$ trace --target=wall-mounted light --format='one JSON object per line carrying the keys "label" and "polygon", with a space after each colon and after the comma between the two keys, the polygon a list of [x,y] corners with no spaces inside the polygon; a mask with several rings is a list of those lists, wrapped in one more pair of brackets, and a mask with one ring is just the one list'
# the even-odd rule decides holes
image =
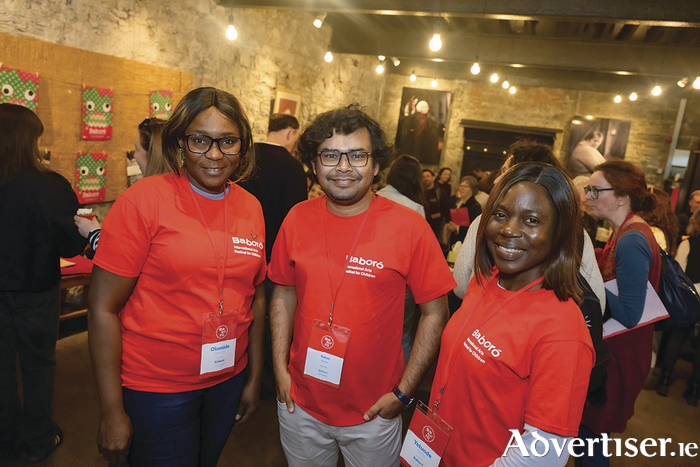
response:
{"label": "wall-mounted light", "polygon": [[629,99],[632,101],[636,101],[638,97],[636,93],[634,92],[633,92],[629,95]]}
{"label": "wall-mounted light", "polygon": [[661,95],[662,91],[660,87],[661,86],[656,85],[652,90],[651,93],[653,96],[657,96]]}
{"label": "wall-mounted light", "polygon": [[234,20],[232,12],[229,16],[228,21],[228,26],[226,32],[226,38],[231,41],[233,41],[237,39],[238,35],[237,31],[234,25]]}
{"label": "wall-mounted light", "polygon": [[325,55],[324,58],[324,60],[328,63],[329,63],[333,61],[333,55],[330,50],[328,50]]}
{"label": "wall-mounted light", "polygon": [[431,82],[431,86],[433,87],[437,87],[438,83],[436,79],[433,79]]}
{"label": "wall-mounted light", "polygon": [[400,61],[399,59],[394,57],[395,58],[391,58],[392,62],[395,67],[398,67],[400,65]]}
{"label": "wall-mounted light", "polygon": [[471,68],[471,70],[470,70],[473,75],[476,75],[480,73],[480,67],[478,62],[475,62]]}
{"label": "wall-mounted light", "polygon": [[679,86],[677,87],[683,88],[687,85],[688,81],[688,79],[689,78],[685,77],[681,79],[676,83]]}
{"label": "wall-mounted light", "polygon": [[317,28],[321,28],[325,19],[326,15],[326,13],[324,13],[322,14],[317,16],[313,21],[313,25]]}
{"label": "wall-mounted light", "polygon": [[614,99],[615,104],[616,103],[620,103],[622,100],[622,99],[621,95],[616,95]]}
{"label": "wall-mounted light", "polygon": [[409,78],[411,82],[415,82],[417,78],[416,79],[415,71],[412,71],[412,73]]}
{"label": "wall-mounted light", "polygon": [[493,73],[490,78],[490,81],[493,83],[497,83],[499,79],[499,77],[497,73]]}

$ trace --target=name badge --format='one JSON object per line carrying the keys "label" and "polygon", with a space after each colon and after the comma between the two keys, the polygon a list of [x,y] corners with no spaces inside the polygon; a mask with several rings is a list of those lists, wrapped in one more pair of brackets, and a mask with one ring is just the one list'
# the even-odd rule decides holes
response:
{"label": "name badge", "polygon": [[400,453],[400,461],[404,466],[415,467],[437,467],[440,461],[453,429],[433,411],[428,409],[422,401],[418,401]]}
{"label": "name badge", "polygon": [[304,377],[316,380],[331,387],[339,388],[345,354],[351,329],[335,325],[329,325],[318,320],[313,320],[312,327],[306,357],[304,371]]}
{"label": "name badge", "polygon": [[200,379],[208,378],[233,371],[235,362],[238,320],[237,311],[228,311],[221,314],[217,312],[204,314],[203,319],[203,327],[200,372]]}

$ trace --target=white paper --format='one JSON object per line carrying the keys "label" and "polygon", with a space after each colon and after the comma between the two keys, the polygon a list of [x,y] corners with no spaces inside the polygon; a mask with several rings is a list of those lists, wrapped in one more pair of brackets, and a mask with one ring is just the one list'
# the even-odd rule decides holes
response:
{"label": "white paper", "polygon": [[200,374],[203,375],[233,367],[235,362],[236,338],[228,340],[222,341],[215,343],[210,343],[202,345],[200,369]]}
{"label": "white paper", "polygon": [[408,430],[400,455],[404,459],[408,462],[410,467],[438,467],[441,459],[430,447],[430,446],[417,436],[410,430]]}
{"label": "white paper", "polygon": [[[668,313],[653,287],[648,281],[647,283],[646,299],[642,316],[637,327],[646,324],[652,323],[668,317]],[[616,320],[612,318],[603,324],[603,338],[608,338],[613,336],[630,330]],[[605,283],[605,288],[615,295],[619,294],[617,282],[614,279]]]}
{"label": "white paper", "polygon": [[304,373],[317,379],[339,385],[341,376],[344,359],[325,352],[322,352],[308,347],[305,364]]}

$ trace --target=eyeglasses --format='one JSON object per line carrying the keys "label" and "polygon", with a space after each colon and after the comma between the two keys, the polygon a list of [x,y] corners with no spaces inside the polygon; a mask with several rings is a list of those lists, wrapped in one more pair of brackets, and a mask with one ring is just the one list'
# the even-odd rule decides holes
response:
{"label": "eyeglasses", "polygon": [[187,147],[192,153],[201,154],[207,153],[215,142],[216,142],[221,153],[225,155],[236,155],[240,153],[242,147],[241,138],[233,136],[226,136],[218,138],[212,138],[206,135],[194,134],[186,134]]}
{"label": "eyeglasses", "polygon": [[584,186],[583,188],[586,195],[590,193],[592,199],[598,199],[599,195],[600,192],[605,191],[610,191],[615,189],[613,188],[600,188],[589,186]]}
{"label": "eyeglasses", "polygon": [[345,155],[350,166],[355,167],[362,167],[366,166],[371,154],[365,151],[356,150],[344,152],[333,150],[322,150],[317,152],[317,156],[320,158],[321,165],[329,167],[334,167],[339,165],[343,155]]}

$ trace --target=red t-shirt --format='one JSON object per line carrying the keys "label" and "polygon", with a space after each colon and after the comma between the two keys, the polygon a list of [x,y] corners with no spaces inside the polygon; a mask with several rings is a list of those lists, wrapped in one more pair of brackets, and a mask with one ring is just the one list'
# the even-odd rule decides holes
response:
{"label": "red t-shirt", "polygon": [[524,423],[561,436],[577,436],[590,375],[595,356],[590,336],[580,310],[573,300],[560,303],[553,291],[544,289],[524,292],[502,307],[504,301],[517,292],[507,291],[493,284],[485,295],[473,278],[461,307],[449,321],[443,333],[440,353],[430,398],[430,408],[434,407],[440,386],[444,387],[437,413],[454,429],[441,462],[445,466],[489,466],[504,453],[512,434],[509,429],[523,430]]}
{"label": "red t-shirt", "polygon": [[333,292],[338,288],[349,251],[358,234],[365,213],[350,217],[336,216],[327,210],[325,196],[298,204],[288,214],[277,237],[269,266],[268,277],[277,284],[296,286],[297,302],[289,367],[292,382],[291,395],[295,402],[321,422],[334,426],[348,426],[363,423],[363,414],[384,394],[393,390],[400,381],[404,368],[404,359],[401,343],[406,285],[410,287],[417,303],[425,303],[446,294],[456,286],[438,243],[425,219],[414,211],[381,197],[374,197],[367,219],[349,263],[334,306],[333,324],[350,328],[351,332],[346,352],[339,389],[302,377],[313,319],[328,322]]}
{"label": "red t-shirt", "polygon": [[[122,335],[122,355],[121,374],[123,386],[140,391],[169,393],[198,389],[216,384],[243,370],[247,363],[248,330],[253,318],[251,308],[255,287],[265,278],[264,223],[260,204],[254,197],[237,185],[231,185],[226,200],[212,200],[194,193],[186,177],[172,174],[144,178],[127,190],[117,199],[105,219],[94,263],[105,270],[124,277],[138,277],[138,281],[119,315]],[[196,198],[213,236],[221,268],[226,248],[228,255],[224,280],[224,311],[238,310],[238,328],[234,372],[199,380],[204,313],[217,312],[219,307],[219,285],[217,261],[212,243],[195,204]],[[224,232],[224,205],[226,210],[226,232]]]}

